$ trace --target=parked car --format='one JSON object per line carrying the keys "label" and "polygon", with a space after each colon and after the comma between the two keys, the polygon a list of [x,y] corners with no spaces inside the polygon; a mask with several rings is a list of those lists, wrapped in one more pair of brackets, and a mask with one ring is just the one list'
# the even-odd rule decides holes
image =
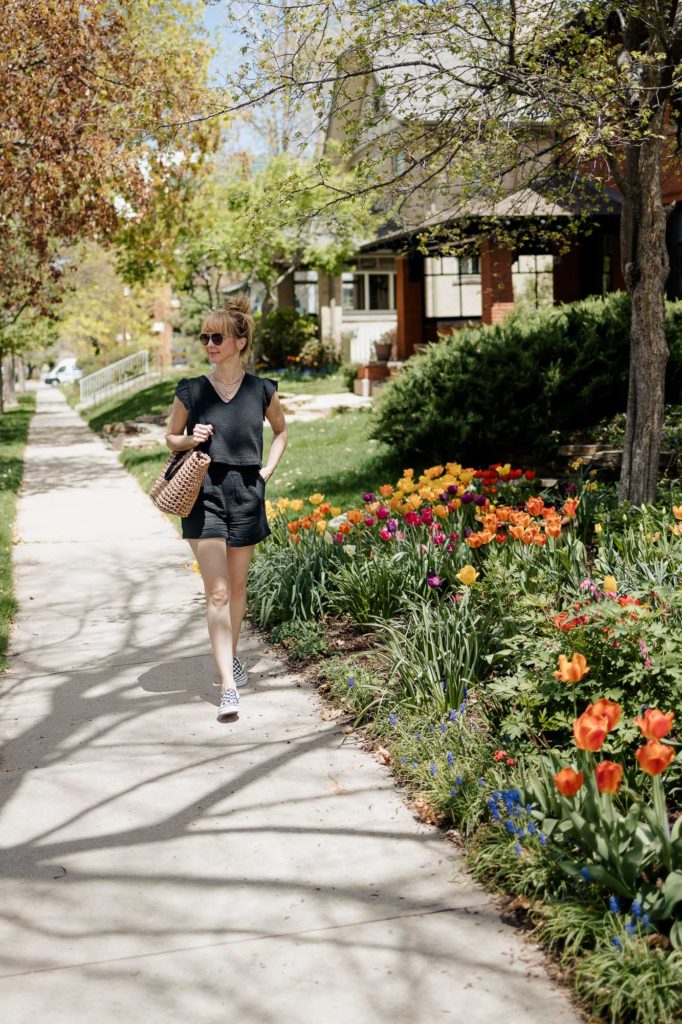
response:
{"label": "parked car", "polygon": [[53,385],[57,385],[65,383],[71,383],[79,380],[82,376],[82,371],[78,366],[76,357],[68,357],[60,360],[52,370],[48,371],[44,378],[45,383]]}

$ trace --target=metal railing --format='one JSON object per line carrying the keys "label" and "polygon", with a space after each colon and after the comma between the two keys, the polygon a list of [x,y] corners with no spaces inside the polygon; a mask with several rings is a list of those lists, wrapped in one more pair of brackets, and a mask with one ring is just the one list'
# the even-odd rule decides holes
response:
{"label": "metal railing", "polygon": [[124,390],[126,386],[146,376],[149,371],[149,350],[143,350],[125,357],[80,379],[80,402],[93,404],[105,398],[113,392]]}

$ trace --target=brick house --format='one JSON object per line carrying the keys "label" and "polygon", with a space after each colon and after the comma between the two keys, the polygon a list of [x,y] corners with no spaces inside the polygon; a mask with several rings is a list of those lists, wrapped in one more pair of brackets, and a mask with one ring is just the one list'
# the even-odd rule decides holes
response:
{"label": "brick house", "polygon": [[[395,332],[393,355],[399,362],[409,357],[420,345],[436,340],[437,335],[469,325],[499,323],[521,302],[525,308],[568,302],[623,289],[619,239],[620,195],[610,187],[589,214],[590,230],[578,237],[568,252],[541,250],[528,246],[513,250],[494,245],[483,228],[474,236],[468,256],[446,256],[433,245],[428,255],[418,252],[416,232],[385,229],[359,246],[355,260],[338,275],[329,275],[311,267],[300,267],[280,284],[279,304],[318,314],[322,338],[331,338],[347,360],[363,365],[373,359],[373,343],[389,330]],[[511,188],[507,200],[479,212],[479,218],[496,216],[528,222],[549,218],[556,224],[574,217],[574,211],[559,208],[534,191],[516,192]],[[666,202],[676,204],[668,220],[668,240],[671,268],[667,289],[669,299],[682,298],[682,176],[677,170],[666,173],[662,191]],[[374,73],[355,79],[350,103],[361,113],[363,104],[373,104],[381,77]],[[430,197],[424,198],[421,224],[428,227],[448,226],[453,223]],[[343,130],[332,112],[327,130],[326,145],[339,138]],[[359,142],[353,160],[371,153],[372,137]],[[394,106],[387,120],[387,131],[399,123],[400,110]],[[466,218],[475,228],[476,212]]]}

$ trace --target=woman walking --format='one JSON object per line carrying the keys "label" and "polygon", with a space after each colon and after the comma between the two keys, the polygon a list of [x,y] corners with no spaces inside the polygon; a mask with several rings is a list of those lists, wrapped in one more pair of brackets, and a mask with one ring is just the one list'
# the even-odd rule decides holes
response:
{"label": "woman walking", "polygon": [[[182,534],[189,542],[200,570],[206,594],[208,631],[223,690],[217,719],[222,721],[239,712],[239,686],[247,683],[247,675],[236,653],[245,608],[247,575],[255,546],[270,534],[265,512],[265,485],[280,460],[287,443],[287,432],[275,381],[245,372],[242,363],[253,337],[253,319],[247,297],[242,295],[226,300],[225,308],[211,310],[202,322],[200,338],[212,367],[211,372],[178,381],[166,438],[167,446],[174,452],[200,447],[212,457],[200,494],[188,517],[182,519]],[[275,434],[266,465],[261,467],[263,448],[263,422],[266,417]]]}

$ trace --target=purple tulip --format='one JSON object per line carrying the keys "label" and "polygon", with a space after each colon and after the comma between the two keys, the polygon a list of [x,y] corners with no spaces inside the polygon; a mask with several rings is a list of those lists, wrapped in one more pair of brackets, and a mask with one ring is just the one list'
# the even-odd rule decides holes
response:
{"label": "purple tulip", "polygon": [[395,533],[398,527],[398,521],[395,519],[389,519],[386,523],[386,527],[391,533]]}
{"label": "purple tulip", "polygon": [[428,585],[433,588],[437,588],[441,586],[443,582],[443,579],[433,572],[429,572],[427,580]]}
{"label": "purple tulip", "polygon": [[362,497],[364,503],[370,503],[374,501],[375,497],[374,493],[369,492],[363,493]]}
{"label": "purple tulip", "polygon": [[482,495],[476,495],[474,499],[475,504],[480,507],[480,506],[484,506],[486,503],[486,498]]}
{"label": "purple tulip", "polygon": [[456,495],[458,492],[458,486],[453,484],[452,484],[448,486],[447,491],[450,495]]}
{"label": "purple tulip", "polygon": [[469,492],[467,491],[462,494],[461,499],[462,503],[466,504],[470,503],[474,500],[474,496]]}

